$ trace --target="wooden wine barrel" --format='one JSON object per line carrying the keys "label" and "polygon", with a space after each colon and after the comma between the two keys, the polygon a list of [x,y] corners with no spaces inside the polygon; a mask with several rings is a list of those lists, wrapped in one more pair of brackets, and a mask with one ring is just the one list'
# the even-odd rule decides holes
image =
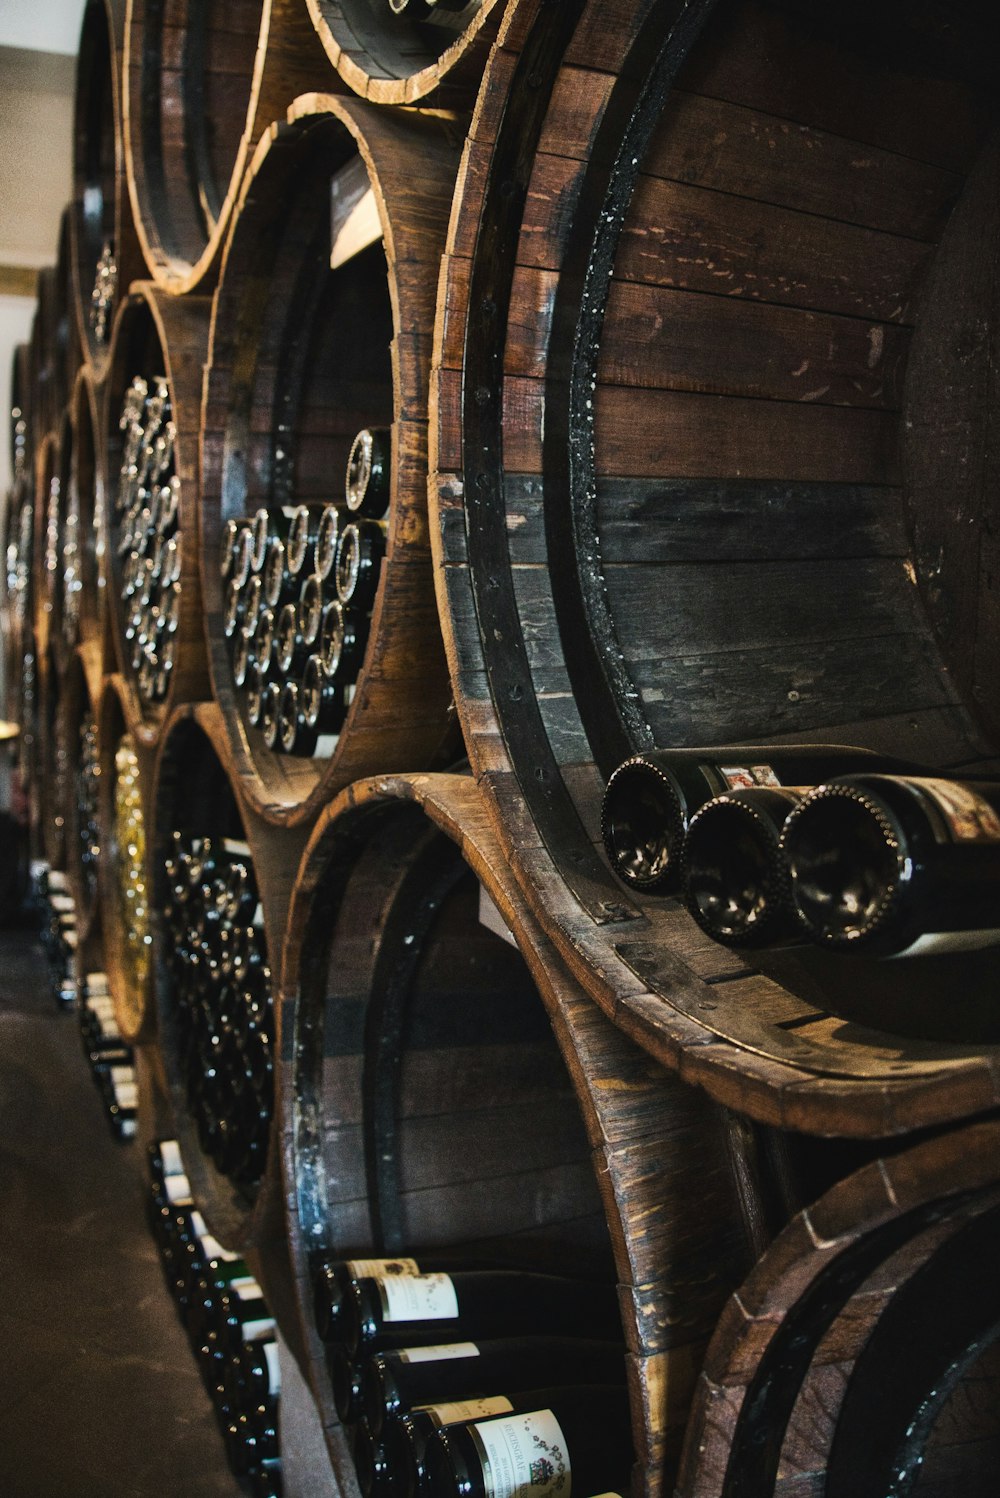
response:
{"label": "wooden wine barrel", "polygon": [[694,1370],[724,1293],[747,1261],[722,1112],[667,1073],[606,1020],[570,978],[517,892],[471,776],[414,775],[376,778],[350,787],[322,812],[307,846],[291,903],[282,976],[284,1158],[291,1241],[308,1363],[338,1479],[349,1471],[343,1428],[336,1421],[323,1353],[312,1323],[310,1269],[317,1258],[451,1248],[501,1262],[617,1277],[636,1435],[634,1493],[657,1492],[674,1469]]}
{"label": "wooden wine barrel", "polygon": [[522,2],[509,9],[471,127],[451,228],[439,307],[432,406],[432,540],[452,679],[472,766],[490,794],[507,852],[541,924],[599,1004],[662,1060],[758,1118],[821,1132],[885,1134],[991,1107],[997,1102],[991,959],[921,969],[767,953],[745,961],[707,940],[672,902],[633,899],[610,875],[598,840],[602,786],[616,765],[642,747],[811,741],[858,744],[950,769],[994,762],[989,682],[969,662],[994,658],[985,404],[979,402],[993,302],[974,263],[992,203],[994,101],[979,42],[986,9],[974,2],[932,19],[882,3],[827,14],[789,0],[616,6]]}
{"label": "wooden wine barrel", "polygon": [[73,128],[73,198],[71,224],[72,292],[80,344],[93,371],[100,375],[106,366],[113,318],[122,293],[145,269],[132,218],[125,167],[121,87],[125,12],[125,0],[89,0],[84,9],[78,50]]}
{"label": "wooden wine barrel", "polygon": [[262,133],[272,120],[282,117],[293,97],[328,80],[330,71],[301,0],[236,0],[226,6],[186,6],[175,0],[128,0],[123,66],[124,142],[129,192],[138,236],[151,275],[170,293],[208,288],[217,271],[217,256],[246,166]]}
{"label": "wooden wine barrel", "polygon": [[156,1021],[149,898],[150,868],[148,853],[153,756],[135,732],[131,693],[118,673],[105,677],[97,714],[100,775],[99,820],[102,838],[98,885],[105,964],[119,1028],[128,1043],[144,1043],[155,1035]]}
{"label": "wooden wine barrel", "polygon": [[[207,643],[215,698],[221,704],[242,783],[252,804],[274,822],[301,822],[346,783],[368,773],[452,762],[461,752],[448,715],[449,691],[435,608],[426,521],[426,399],[436,278],[458,158],[453,122],[446,116],[377,110],[361,102],[314,95],[296,101],[287,123],[273,125],[261,142],[247,174],[227,245],[213,316],[202,442],[202,579]],[[223,620],[224,596],[220,559],[224,524],[265,508],[341,501],[351,443],[361,428],[392,426],[391,491],[380,577],[352,702],[332,755],[316,759],[272,752],[248,721],[245,697],[236,689]],[[338,203],[335,251],[331,254],[331,177]]]}
{"label": "wooden wine barrel", "polygon": [[364,0],[306,0],[308,10],[327,54],[342,79],[354,92],[379,104],[410,105],[424,99],[453,108],[471,105],[504,10],[503,0],[471,0],[466,6],[426,13],[421,20],[412,20],[413,12],[424,7],[412,6],[410,17]]}
{"label": "wooden wine barrel", "polygon": [[[172,892],[168,867],[176,832],[186,839],[233,839],[246,843],[262,909],[262,938],[269,967],[277,969],[287,907],[306,834],[293,830],[276,835],[247,809],[216,704],[184,705],[171,716],[156,756],[150,839],[157,1038],[176,1132],[195,1197],[212,1231],[226,1246],[242,1248],[252,1245],[280,1207],[280,1162],[273,1144],[268,1144],[266,1169],[258,1182],[241,1182],[222,1169],[200,1133],[190,1098],[184,1053],[185,1027],[194,992],[178,984],[169,920]],[[280,1028],[269,1038],[275,1058],[281,1042]]]}
{"label": "wooden wine barrel", "polygon": [[[68,626],[68,634],[75,645],[82,649],[91,697],[97,701],[103,676],[114,665],[114,649],[105,566],[105,535],[106,475],[103,451],[100,392],[90,368],[85,365],[78,374],[72,397],[73,458],[70,476],[71,493],[77,516],[76,534],[78,547],[75,622]],[[64,623],[67,611],[64,603]]]}
{"label": "wooden wine barrel", "polygon": [[[135,283],[115,319],[108,373],[103,392],[103,452],[104,472],[103,539],[109,613],[119,669],[129,687],[134,731],[143,744],[155,745],[173,706],[206,699],[210,693],[204,643],[199,562],[198,454],[202,377],[208,333],[209,298],[192,295],[181,300],[168,297],[151,282]],[[136,377],[145,381],[152,398],[159,378],[165,377],[174,429],[171,453],[159,481],[146,484],[149,493],[168,483],[168,474],[178,480],[176,517],[164,535],[175,534],[178,593],[173,606],[174,627],[167,632],[165,622],[157,637],[157,650],[172,653],[165,694],[144,691],[136,662],[133,611],[140,589],[127,596],[129,555],[139,548],[126,545],[126,525],[121,504],[128,432],[120,426],[125,402]],[[142,524],[142,549],[152,557],[155,547],[155,516]]]}
{"label": "wooden wine barrel", "polygon": [[723,1312],[700,1375],[677,1491],[678,1498],[702,1498],[756,1494],[866,1498],[892,1491],[937,1498],[957,1493],[986,1494],[993,1480],[1000,1432],[997,1417],[1000,1309],[991,1269],[1000,1220],[1000,1193],[993,1152],[1000,1140],[995,1122],[984,1122],[940,1136],[894,1156],[880,1158],[841,1182],[788,1225]]}
{"label": "wooden wine barrel", "polygon": [[65,864],[76,909],[77,949],[82,961],[81,971],[103,970],[103,943],[100,937],[100,912],[98,882],[104,827],[101,821],[100,790],[101,769],[97,709],[101,693],[93,687],[94,672],[87,659],[89,646],[81,646],[72,656],[61,679],[58,732],[67,778],[65,797]]}

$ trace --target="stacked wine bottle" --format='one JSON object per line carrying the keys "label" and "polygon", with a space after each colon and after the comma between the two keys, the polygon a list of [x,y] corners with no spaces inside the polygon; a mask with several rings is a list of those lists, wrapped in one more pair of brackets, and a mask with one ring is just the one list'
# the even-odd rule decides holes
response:
{"label": "stacked wine bottle", "polygon": [[251,517],[230,520],[225,527],[220,562],[226,592],[225,627],[233,676],[249,726],[260,733],[268,750],[295,755],[329,757],[334,751],[354,693],[363,658],[384,553],[391,470],[390,432],[385,429],[364,429],[353,442],[347,469],[344,503],[260,509]]}
{"label": "stacked wine bottle", "polygon": [[228,1463],[236,1476],[250,1479],[257,1498],[281,1498],[281,1470],[277,1424],[280,1387],[280,1366],[275,1327],[260,1286],[242,1257],[226,1249],[212,1236],[194,1200],[177,1140],[152,1142],[148,1150],[150,1179],[149,1218],[165,1277],[212,1403],[226,1444]]}
{"label": "stacked wine bottle", "polygon": [[120,921],[124,946],[122,956],[130,987],[135,994],[143,991],[148,979],[152,938],[150,928],[145,856],[146,846],[145,825],[141,797],[139,762],[131,735],[126,733],[118,742],[115,754],[114,814],[115,864]]}
{"label": "stacked wine bottle", "polygon": [[123,1040],[117,1022],[106,974],[102,972],[86,973],[80,985],[78,1011],[82,1046],[110,1128],[115,1137],[122,1140],[134,1139],[137,1130],[138,1088],[132,1048]]}
{"label": "stacked wine bottle", "polygon": [[92,907],[97,894],[97,882],[101,845],[99,794],[100,780],[100,766],[97,725],[92,721],[84,721],[79,728],[79,757],[76,770],[76,816],[79,863],[84,899]]}
{"label": "stacked wine bottle", "polygon": [[101,346],[107,342],[111,314],[117,293],[118,279],[118,267],[111,240],[105,238],[96,267],[94,284],[92,289],[88,311],[88,322],[95,341]]}
{"label": "stacked wine bottle", "polygon": [[1000,944],[1000,784],[992,781],[960,781],[854,747],[797,745],[656,751],[632,757],[615,770],[605,792],[602,822],[605,845],[612,867],[632,889],[656,895],[682,895],[692,916],[713,939],[733,947],[777,947],[812,942],[828,950],[872,956],[916,955]]}
{"label": "stacked wine bottle", "polygon": [[432,1498],[483,1491],[484,1473],[492,1465],[494,1498],[511,1498],[529,1480],[540,1495],[568,1490],[571,1471],[574,1492],[627,1491],[632,1457],[631,1429],[618,1299],[615,1286],[508,1268],[482,1268],[456,1256],[432,1252],[419,1258],[318,1260],[313,1269],[315,1326],[325,1344],[336,1407],[350,1434],[359,1486],[366,1498]]}
{"label": "stacked wine bottle", "polygon": [[113,538],[124,611],[124,640],[142,699],[153,704],[166,698],[174,662],[179,613],[181,560],[179,529],[180,480],[174,469],[175,430],[168,384],[164,375],[154,378],[151,391],[145,378],[137,375],[126,393],[119,425],[124,435],[122,463],[113,511]]}
{"label": "stacked wine bottle", "polygon": [[69,650],[74,649],[79,640],[82,581],[80,537],[80,518],[79,499],[74,487],[70,485],[70,490],[66,498],[59,543],[61,567],[61,626],[64,642]]}
{"label": "stacked wine bottle", "polygon": [[264,1170],[273,1105],[273,1008],[262,913],[248,844],[228,838],[193,837],[175,831],[165,865],[169,891],[165,916],[169,938],[169,964],[178,1057],[184,1078],[190,1114],[196,1123],[200,1146],[220,1171],[252,1196]]}
{"label": "stacked wine bottle", "polygon": [[76,1001],[75,965],[77,945],[77,926],[75,905],[66,875],[49,867],[47,863],[39,861],[32,865],[32,900],[38,916],[41,943],[48,960],[52,991],[58,1006],[72,1008]]}

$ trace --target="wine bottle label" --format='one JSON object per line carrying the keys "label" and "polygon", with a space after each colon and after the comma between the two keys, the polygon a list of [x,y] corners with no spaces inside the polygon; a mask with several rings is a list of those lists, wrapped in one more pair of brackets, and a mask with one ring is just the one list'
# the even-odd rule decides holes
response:
{"label": "wine bottle label", "polygon": [[331,758],[335,753],[340,737],[339,732],[329,734],[322,734],[318,737],[313,755],[314,758]]}
{"label": "wine bottle label", "polygon": [[183,1174],[184,1170],[179,1143],[175,1140],[166,1140],[161,1142],[159,1147],[163,1173],[164,1177]]}
{"label": "wine bottle label", "polygon": [[440,1344],[424,1347],[401,1349],[398,1354],[400,1361],[406,1364],[471,1357],[478,1357],[480,1353],[478,1346],[471,1342],[459,1342],[447,1344]]}
{"label": "wine bottle label", "polygon": [[412,1258],[367,1258],[347,1261],[347,1268],[352,1278],[375,1277],[389,1277],[403,1275],[415,1275],[420,1273],[418,1262]]}
{"label": "wine bottle label", "polygon": [[482,1464],[485,1498],[540,1498],[544,1495],[558,1493],[567,1498],[570,1491],[570,1464],[565,1440],[557,1420],[549,1409],[473,1423],[470,1428]]}
{"label": "wine bottle label", "polygon": [[138,1090],[135,1084],[123,1084],[115,1083],[114,1088],[114,1096],[117,1107],[122,1108],[135,1109],[138,1105]]}
{"label": "wine bottle label", "polygon": [[116,1088],[136,1085],[133,1065],[127,1065],[115,1065],[110,1068],[110,1076],[112,1085]]}
{"label": "wine bottle label", "polygon": [[766,764],[741,766],[720,766],[719,770],[724,779],[728,789],[749,789],[761,786],[775,787],[782,784],[771,766]]}
{"label": "wine bottle label", "polygon": [[932,802],[944,819],[952,839],[957,842],[991,843],[1000,842],[1000,818],[991,804],[967,786],[959,782],[932,778],[906,781]]}
{"label": "wine bottle label", "polygon": [[50,898],[50,903],[53,910],[57,912],[66,912],[73,913],[75,908],[73,899],[67,895],[52,895]]}
{"label": "wine bottle label", "polygon": [[275,1340],[267,1340],[264,1345],[264,1354],[266,1363],[268,1379],[268,1392],[273,1396],[277,1396],[281,1389],[281,1378],[280,1359],[278,1345]]}
{"label": "wine bottle label", "polygon": [[503,1396],[492,1396],[435,1404],[414,1406],[429,1415],[435,1426],[439,1428],[444,1425],[469,1422],[511,1412],[513,1408],[511,1401]]}
{"label": "wine bottle label", "polygon": [[234,859],[239,858],[248,859],[252,856],[249,844],[245,841],[229,838],[222,838],[222,848],[228,857]]}
{"label": "wine bottle label", "polygon": [[164,1193],[168,1201],[172,1204],[185,1204],[193,1200],[189,1178],[182,1172],[166,1175],[164,1182]]}
{"label": "wine bottle label", "polygon": [[458,1317],[457,1297],[451,1277],[442,1273],[421,1275],[375,1276],[381,1298],[384,1320],[388,1322],[397,1321],[451,1319]]}
{"label": "wine bottle label", "polygon": [[193,1210],[190,1215],[191,1231],[201,1244],[209,1237],[207,1225],[204,1219],[199,1211]]}
{"label": "wine bottle label", "polygon": [[241,1257],[238,1253],[225,1249],[217,1239],[210,1234],[199,1235],[202,1252],[206,1259],[226,1263],[236,1262]]}
{"label": "wine bottle label", "polygon": [[244,1342],[262,1340],[267,1337],[273,1336],[275,1329],[275,1324],[273,1318],[262,1318],[257,1320],[247,1321],[242,1324],[242,1338]]}
{"label": "wine bottle label", "polygon": [[241,1302],[245,1304],[252,1301],[263,1301],[263,1289],[255,1279],[248,1277],[247,1279],[232,1282],[231,1288],[235,1290]]}
{"label": "wine bottle label", "polygon": [[85,984],[89,996],[95,998],[109,993],[108,979],[106,973],[102,972],[86,973]]}

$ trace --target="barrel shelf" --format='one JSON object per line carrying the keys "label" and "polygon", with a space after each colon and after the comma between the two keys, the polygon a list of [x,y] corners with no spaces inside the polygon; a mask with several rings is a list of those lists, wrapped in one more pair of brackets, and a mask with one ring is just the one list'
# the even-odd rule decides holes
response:
{"label": "barrel shelf", "polygon": [[114,667],[115,658],[105,562],[105,510],[107,497],[102,420],[102,391],[88,364],[79,370],[72,397],[73,455],[70,480],[77,518],[77,543],[78,549],[76,602],[67,621],[67,611],[64,603],[65,636],[70,650],[83,648],[91,695],[96,703],[103,675]]}
{"label": "barrel shelf", "polygon": [[[156,1042],[169,1095],[176,1133],[196,1200],[213,1233],[227,1246],[243,1249],[273,1229],[275,1202],[280,1203],[280,1163],[269,1140],[263,1172],[253,1181],[239,1181],[232,1171],[223,1171],[202,1135],[189,1095],[183,1056],[183,1032],[194,989],[182,989],[172,962],[175,942],[170,934],[168,912],[173,896],[168,867],[176,832],[186,839],[234,839],[249,846],[249,859],[261,905],[263,941],[267,964],[276,975],[286,909],[306,834],[295,829],[277,834],[248,809],[216,704],[204,703],[183,705],[172,714],[156,754],[151,798],[149,856],[152,901],[153,979]],[[281,1043],[280,1028],[268,1036],[272,1056],[276,1057]],[[276,976],[266,986],[276,988]]]}
{"label": "barrel shelf", "polygon": [[[981,479],[966,478],[949,424],[964,412],[971,453],[984,435],[982,342],[962,367],[947,327],[989,325],[991,303],[970,268],[989,213],[994,107],[977,55],[975,4],[943,39],[905,19],[890,41],[889,9],[873,5],[840,29],[793,4],[546,6],[527,0],[508,11],[469,130],[443,268],[432,379],[431,534],[446,650],[469,755],[530,905],[574,974],[610,1015],[665,1063],[756,1118],[821,1134],[887,1135],[995,1107],[998,1033],[990,1016],[991,965],[845,964],[796,952],[742,959],[711,943],[671,901],[635,900],[610,874],[599,839],[600,796],[614,766],[641,748],[761,742],[853,743],[958,772],[996,763],[989,681],[965,659],[991,657],[990,501]],[[937,576],[955,546],[964,560]],[[933,390],[948,388],[947,418]]]}
{"label": "barrel shelf", "polygon": [[133,280],[144,274],[144,264],[132,217],[125,167],[121,90],[126,0],[88,0],[83,15],[78,51],[73,126],[73,194],[71,224],[71,280],[78,339],[87,364],[98,378],[106,371],[112,322],[119,300]]}
{"label": "barrel shelf", "polygon": [[[723,1113],[656,1064],[603,1017],[569,976],[520,896],[471,776],[411,775],[374,778],[348,788],[320,814],[303,858],[290,908],[281,983],[282,1010],[294,1010],[294,1030],[283,1051],[282,1126],[289,1231],[308,1365],[337,1475],[350,1474],[323,1354],[312,1320],[310,1272],[317,1257],[411,1253],[460,1245],[483,1257],[555,1270],[601,1271],[610,1255],[619,1290],[636,1444],[635,1492],[653,1492],[675,1464],[691,1379],[726,1286],[741,1277],[749,1249],[735,1198]],[[494,913],[484,925],[481,901]]]}
{"label": "barrel shelf", "polygon": [[436,106],[459,107],[471,105],[504,11],[504,0],[472,0],[464,9],[440,10],[432,19],[414,20],[371,4],[369,0],[306,0],[309,13],[326,53],[342,80],[356,93],[376,103],[386,105],[411,105],[423,100]]}
{"label": "barrel shelf", "polygon": [[863,1498],[890,1490],[930,1496],[988,1492],[1000,1435],[996,1418],[998,1313],[989,1268],[1000,1219],[1000,1192],[993,1153],[1000,1138],[995,1120],[955,1130],[875,1161],[842,1181],[796,1218],[776,1240],[725,1308],[706,1355],[688,1431],[676,1498],[705,1498],[748,1493]]}
{"label": "barrel shelf", "polygon": [[[127,683],[118,672],[105,677],[97,709],[100,785],[99,803],[102,844],[98,876],[98,892],[106,969],[118,1025],[125,1040],[133,1045],[147,1041],[155,1032],[155,1009],[148,896],[150,874],[147,853],[154,762],[152,752],[137,738],[134,728],[136,712]],[[128,836],[129,818],[134,821],[138,837]]]}
{"label": "barrel shelf", "polygon": [[[448,115],[377,109],[363,101],[311,94],[296,101],[286,122],[274,124],[261,140],[245,179],[225,251],[213,316],[203,412],[201,550],[206,639],[213,685],[248,799],[267,818],[282,825],[306,821],[346,783],[379,770],[432,768],[460,757],[434,597],[426,511],[427,386],[437,277],[461,135]],[[283,508],[342,503],[348,459],[357,433],[373,427],[391,430],[391,489],[384,523],[384,553],[357,678],[345,688],[337,674],[332,690],[350,705],[336,739],[315,756],[274,752],[250,720],[246,696],[234,679],[232,639],[225,637],[225,591],[220,565],[225,527],[265,509],[280,521]],[[331,246],[331,192],[338,200],[336,247]]]}
{"label": "barrel shelf", "polygon": [[[143,744],[154,747],[174,706],[208,699],[211,693],[204,643],[199,559],[199,443],[202,377],[207,348],[210,302],[206,296],[171,298],[151,282],[136,282],[132,286],[115,319],[108,373],[103,385],[101,450],[104,476],[103,542],[107,603],[119,671],[127,682],[133,708],[132,729]],[[160,525],[148,503],[139,541],[129,546],[124,501],[127,485],[129,429],[122,427],[123,411],[136,378],[145,381],[151,399],[155,399],[158,379],[165,378],[169,405],[156,436],[162,440],[173,422],[172,452],[163,458],[163,472],[144,481],[149,495],[177,484],[175,518]],[[129,575],[129,557],[137,552],[160,569],[154,576],[155,594],[142,622],[137,617],[143,586]],[[144,686],[145,657],[137,633],[155,637],[155,661],[165,664],[165,685]],[[153,441],[153,423],[143,407],[138,420]],[[175,560],[168,565],[168,549],[172,539],[176,544]],[[176,583],[167,586],[165,568],[172,566]],[[169,611],[163,600],[178,588]]]}
{"label": "barrel shelf", "polygon": [[134,222],[149,274],[171,294],[211,291],[218,271],[218,257],[243,175],[258,141],[273,120],[282,118],[292,99],[312,87],[337,84],[301,0],[247,0],[193,7],[171,0],[127,0],[122,93],[125,164]]}

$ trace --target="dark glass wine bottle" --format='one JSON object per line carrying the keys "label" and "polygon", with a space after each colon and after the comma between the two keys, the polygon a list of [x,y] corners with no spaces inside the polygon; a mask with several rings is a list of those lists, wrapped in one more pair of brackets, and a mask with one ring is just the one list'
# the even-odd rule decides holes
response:
{"label": "dark glass wine bottle", "polygon": [[778,841],[787,816],[806,794],[806,787],[757,787],[749,790],[735,790],[707,802],[692,816],[684,842],[683,857],[684,898],[688,909],[706,933],[721,944],[739,948],[753,948],[803,943],[807,938],[792,901],[790,875]]}
{"label": "dark glass wine bottle", "polygon": [[427,1440],[425,1493],[431,1498],[507,1498],[530,1491],[533,1498],[569,1491],[586,1494],[627,1491],[633,1452],[628,1395],[620,1385],[542,1389],[509,1397],[510,1411],[465,1423],[444,1425]]}
{"label": "dark glass wine bottle", "polygon": [[1000,945],[1000,782],[958,781],[940,777],[870,774],[846,776],[813,790],[788,818],[781,841],[790,868],[794,901],[814,941],[833,950],[877,956],[916,955]]}
{"label": "dark glass wine bottle", "polygon": [[511,1270],[471,1270],[458,1272],[400,1276],[363,1277],[350,1282],[342,1315],[343,1343],[354,1360],[386,1348],[466,1340],[516,1334],[571,1335],[585,1331],[591,1336],[614,1339],[622,1334],[617,1293],[613,1285]]}
{"label": "dark glass wine bottle", "polygon": [[533,1381],[549,1384],[624,1382],[625,1375],[624,1349],[621,1342],[604,1342],[582,1337],[523,1336],[382,1351],[369,1358],[362,1373],[362,1400],[368,1427],[376,1439],[389,1421],[424,1405],[488,1394],[494,1390],[518,1387],[529,1374]]}
{"label": "dark glass wine bottle", "polygon": [[391,467],[391,430],[387,428],[366,428],[359,432],[353,442],[348,461],[345,486],[346,507],[353,514],[377,520],[384,516],[388,508],[390,497]]}
{"label": "dark glass wine bottle", "polygon": [[682,878],[682,847],[687,826],[695,811],[709,800],[734,789],[776,785],[811,786],[852,769],[857,762],[888,770],[911,768],[864,750],[843,745],[734,746],[651,750],[630,757],[613,772],[606,787],[602,809],[602,836],[612,869],[625,884],[640,890],[666,895],[679,892]]}

